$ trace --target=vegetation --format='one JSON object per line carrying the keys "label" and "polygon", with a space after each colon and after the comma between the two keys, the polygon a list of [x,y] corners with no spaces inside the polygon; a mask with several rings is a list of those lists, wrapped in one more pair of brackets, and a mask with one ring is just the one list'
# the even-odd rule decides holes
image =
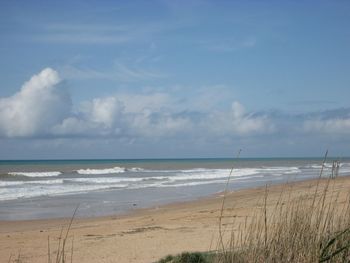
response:
{"label": "vegetation", "polygon": [[268,197],[268,187],[262,206],[258,207],[251,217],[246,219],[244,223],[229,232],[229,238],[222,236],[223,240],[218,242],[218,249],[211,254],[205,253],[185,253],[175,257],[169,256],[163,259],[158,263],[192,263],[197,262],[220,263],[281,262],[303,262],[307,263],[322,262],[350,262],[350,199],[340,202],[338,193],[332,190],[332,181],[328,180],[325,187],[320,187],[311,195],[293,197],[291,191],[281,195],[280,199],[274,204],[273,209],[269,209],[266,204]]}
{"label": "vegetation", "polygon": [[186,252],[179,255],[175,256],[173,256],[169,255],[159,261],[159,263],[208,263],[213,261],[214,255],[209,253],[200,252],[196,252],[188,253],[190,252]]}
{"label": "vegetation", "polygon": [[220,233],[217,248],[210,257],[205,257],[206,253],[186,253],[186,257],[179,256],[173,257],[169,256],[158,262],[175,262],[179,263],[196,262],[224,263],[277,262],[297,262],[303,263],[326,262],[338,263],[350,262],[350,201],[349,194],[344,198],[334,187],[333,175],[324,181],[321,177],[323,168],[322,167],[316,186],[310,189],[307,194],[301,195],[291,186],[286,185],[282,191],[279,198],[272,204],[268,194],[269,190],[266,186],[265,196],[257,205],[256,211],[250,216],[245,219],[244,223],[238,223],[232,218],[232,229],[224,231],[221,227],[224,208],[224,197],[219,223],[219,229]]}

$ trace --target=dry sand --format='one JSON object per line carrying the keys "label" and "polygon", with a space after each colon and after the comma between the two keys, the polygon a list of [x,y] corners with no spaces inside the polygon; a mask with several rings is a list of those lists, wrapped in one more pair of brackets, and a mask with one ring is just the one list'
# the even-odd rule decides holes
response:
{"label": "dry sand", "polygon": [[[88,263],[103,262],[153,262],[166,255],[179,253],[185,251],[202,251],[215,250],[218,242],[218,219],[220,214],[222,199],[222,193],[214,196],[190,202],[173,204],[149,209],[141,209],[124,216],[115,216],[85,219],[75,219],[69,234],[67,249],[69,254],[72,241],[74,245],[73,262],[84,262]],[[62,228],[68,225],[69,219],[56,219],[54,220],[41,220],[9,222],[0,221],[0,262],[8,262],[11,255],[13,260],[20,254],[21,262],[28,262],[35,263],[48,262],[48,236],[50,240],[51,255],[57,247],[57,242]],[[254,211],[261,209],[266,190],[264,186],[259,188],[236,191],[228,194],[225,203],[223,222],[223,228],[229,230],[233,229]],[[289,201],[304,195],[311,195],[315,192],[316,179],[284,185],[277,185],[269,187],[267,204],[269,209],[273,209],[275,203],[282,194],[288,193]],[[350,189],[350,177],[342,177],[331,181],[331,188],[340,194],[339,202],[343,204]],[[327,180],[322,180],[320,186],[324,185]]]}

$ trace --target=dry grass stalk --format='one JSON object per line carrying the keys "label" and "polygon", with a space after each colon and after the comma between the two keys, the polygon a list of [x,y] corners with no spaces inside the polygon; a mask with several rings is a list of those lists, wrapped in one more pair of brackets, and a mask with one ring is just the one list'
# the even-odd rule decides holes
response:
{"label": "dry grass stalk", "polygon": [[265,188],[265,196],[251,216],[247,217],[243,223],[239,224],[238,229],[232,230],[228,240],[221,236],[219,242],[227,245],[218,252],[215,261],[219,263],[278,262],[303,262],[307,263],[322,262],[350,262],[350,194],[344,201],[344,195],[340,196],[339,189],[334,188],[335,180],[321,178],[327,155],[326,152],[319,177],[314,188],[310,188],[307,194],[300,194],[287,184],[282,190],[278,199],[272,204],[272,200],[268,200],[268,187]]}
{"label": "dry grass stalk", "polygon": [[[234,167],[233,165],[228,176],[226,183],[223,195],[222,205],[221,206],[219,220],[219,235],[220,247],[223,251],[223,254],[225,254],[225,246],[223,240],[223,236],[222,223],[223,215],[225,208],[225,203],[228,187],[232,174]],[[240,155],[241,151],[241,149],[239,149],[237,153],[236,159],[238,159]]]}
{"label": "dry grass stalk", "polygon": [[63,235],[64,231],[64,229],[62,226],[58,240],[57,251],[52,253],[51,254],[50,241],[50,237],[48,237],[48,263],[52,263],[51,256],[55,256],[53,255],[56,254],[56,259],[55,257],[54,263],[65,263],[69,262],[67,260],[70,254],[70,262],[72,263],[73,261],[73,249],[74,237],[72,238],[72,242],[70,250],[70,253],[68,252],[67,254],[66,249],[67,243],[69,238],[69,234],[77,211],[79,206],[79,204],[75,209],[66,230],[65,235]]}

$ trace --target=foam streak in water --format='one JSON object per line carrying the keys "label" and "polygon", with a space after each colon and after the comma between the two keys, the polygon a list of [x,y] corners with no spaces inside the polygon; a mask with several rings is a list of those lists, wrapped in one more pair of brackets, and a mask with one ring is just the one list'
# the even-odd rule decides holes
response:
{"label": "foam streak in water", "polygon": [[127,170],[125,168],[121,167],[113,167],[115,168],[97,169],[83,169],[77,170],[77,173],[81,174],[90,175],[111,174],[119,173],[123,173]]}
{"label": "foam streak in water", "polygon": [[7,174],[11,175],[18,176],[37,177],[50,177],[57,176],[61,174],[62,173],[57,171],[53,171],[51,172],[10,172]]}

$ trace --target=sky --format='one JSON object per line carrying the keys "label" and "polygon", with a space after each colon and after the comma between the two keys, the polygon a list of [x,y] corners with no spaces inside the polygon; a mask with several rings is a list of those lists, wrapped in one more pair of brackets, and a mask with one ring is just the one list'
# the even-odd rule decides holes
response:
{"label": "sky", "polygon": [[344,1],[146,1],[11,1],[1,0],[0,5],[0,159],[73,159],[96,158],[157,158],[232,157],[242,148],[242,157],[299,157],[322,156],[328,148],[332,156],[350,156],[350,1]]}

